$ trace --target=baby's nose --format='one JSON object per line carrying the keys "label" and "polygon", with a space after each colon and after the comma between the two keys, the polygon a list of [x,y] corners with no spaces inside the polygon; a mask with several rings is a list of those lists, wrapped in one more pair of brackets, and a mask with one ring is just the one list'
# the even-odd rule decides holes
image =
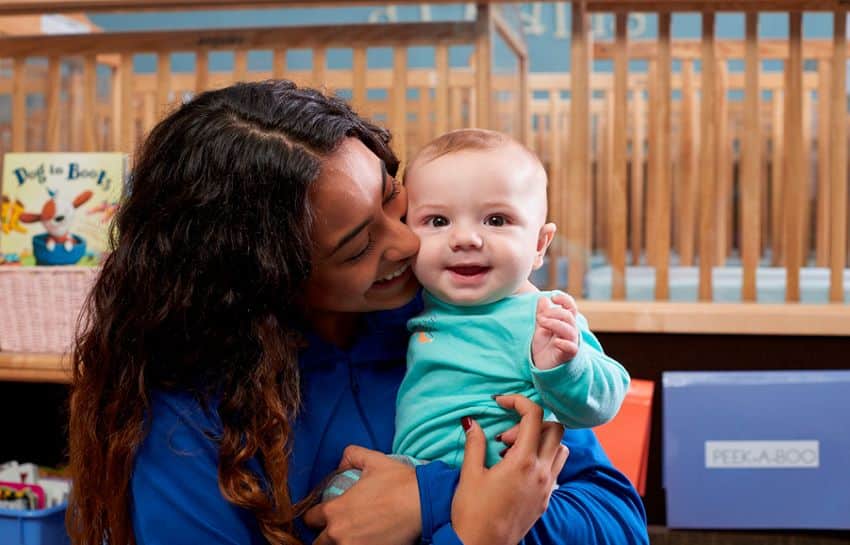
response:
{"label": "baby's nose", "polygon": [[453,249],[457,250],[480,249],[483,245],[483,239],[476,230],[467,228],[455,228],[452,234],[451,245]]}

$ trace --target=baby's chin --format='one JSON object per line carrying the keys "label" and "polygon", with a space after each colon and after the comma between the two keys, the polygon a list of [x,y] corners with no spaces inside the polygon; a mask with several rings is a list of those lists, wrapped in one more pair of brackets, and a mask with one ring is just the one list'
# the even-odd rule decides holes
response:
{"label": "baby's chin", "polygon": [[424,285],[424,289],[443,302],[457,306],[464,306],[468,307],[486,305],[500,300],[511,295],[512,290],[499,290],[499,292],[489,292],[484,294],[469,292],[447,292],[438,288],[432,289]]}

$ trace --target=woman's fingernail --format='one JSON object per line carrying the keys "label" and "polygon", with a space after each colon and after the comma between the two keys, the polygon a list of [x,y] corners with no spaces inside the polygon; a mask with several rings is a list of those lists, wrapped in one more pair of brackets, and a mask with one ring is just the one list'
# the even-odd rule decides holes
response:
{"label": "woman's fingernail", "polygon": [[469,431],[472,425],[472,421],[471,417],[467,416],[461,418],[461,424],[464,430],[465,431]]}
{"label": "woman's fingernail", "polygon": [[500,433],[495,436],[495,440],[497,441],[501,441],[502,439],[502,434]]}
{"label": "woman's fingernail", "polygon": [[511,394],[507,394],[501,393],[503,394],[495,394],[490,397],[495,400],[497,397],[506,396],[504,395],[509,395]]}

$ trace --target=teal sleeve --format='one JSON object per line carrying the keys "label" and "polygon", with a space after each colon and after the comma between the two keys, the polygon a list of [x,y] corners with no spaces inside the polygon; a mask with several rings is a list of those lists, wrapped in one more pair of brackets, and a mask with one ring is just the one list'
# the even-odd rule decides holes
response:
{"label": "teal sleeve", "polygon": [[571,360],[548,370],[539,370],[530,363],[533,382],[545,406],[552,411],[559,422],[572,429],[595,427],[609,421],[617,414],[627,391],[630,380],[628,373],[618,362],[605,354],[598,340],[590,330],[586,318],[579,313],[577,320],[580,336],[578,354]]}

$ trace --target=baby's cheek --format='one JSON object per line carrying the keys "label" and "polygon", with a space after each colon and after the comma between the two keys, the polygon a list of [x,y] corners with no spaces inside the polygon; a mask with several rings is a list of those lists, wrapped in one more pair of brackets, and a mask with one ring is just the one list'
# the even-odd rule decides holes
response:
{"label": "baby's cheek", "polygon": [[436,259],[436,253],[427,239],[421,239],[419,251],[414,258],[412,264],[413,271],[420,283],[427,289],[432,290],[439,269],[439,265]]}

